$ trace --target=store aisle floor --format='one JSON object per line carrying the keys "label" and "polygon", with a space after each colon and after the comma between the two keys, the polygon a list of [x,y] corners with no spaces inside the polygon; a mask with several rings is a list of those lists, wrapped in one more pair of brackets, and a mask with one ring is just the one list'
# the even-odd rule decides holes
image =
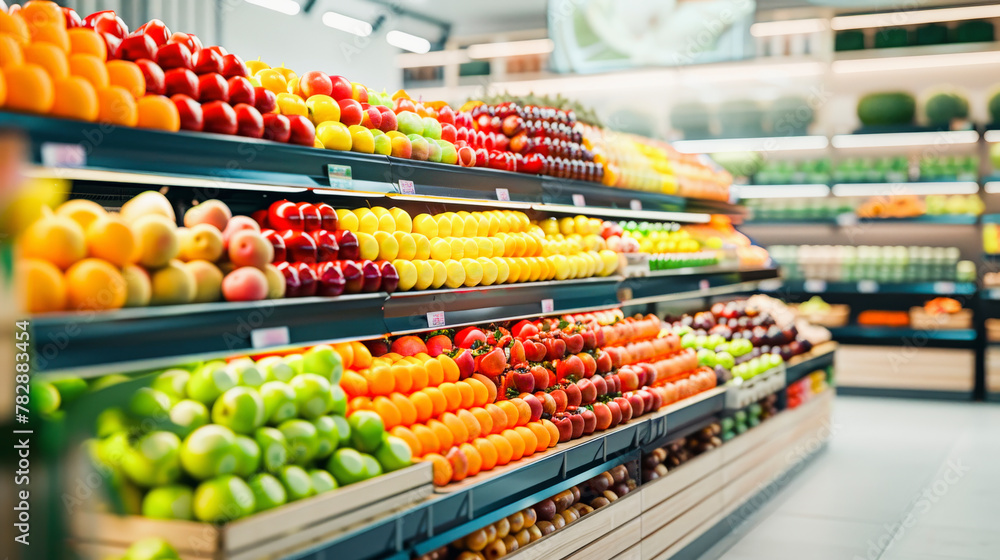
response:
{"label": "store aisle floor", "polygon": [[970,559],[995,560],[1000,557],[1000,414],[999,405],[846,397],[837,397],[829,446],[758,511],[752,514],[726,538],[702,556],[700,560],[940,560]]}

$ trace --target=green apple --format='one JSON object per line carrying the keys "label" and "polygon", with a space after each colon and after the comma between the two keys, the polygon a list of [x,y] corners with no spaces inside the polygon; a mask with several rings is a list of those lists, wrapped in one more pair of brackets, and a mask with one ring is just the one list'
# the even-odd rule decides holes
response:
{"label": "green apple", "polygon": [[121,407],[111,407],[100,412],[96,420],[96,435],[100,438],[105,438],[117,432],[126,432],[130,430],[132,425],[132,421]]}
{"label": "green apple", "polygon": [[122,468],[128,478],[137,484],[144,487],[152,487],[170,484],[177,480],[181,473],[180,453],[181,441],[177,435],[167,431],[154,431],[142,437],[131,447],[126,451],[121,463]]}
{"label": "green apple", "polygon": [[347,410],[348,398],[346,393],[338,384],[331,387],[331,395],[332,405],[330,409],[330,414],[343,416],[346,415]]}
{"label": "green apple", "polygon": [[160,391],[170,397],[172,402],[176,402],[186,397],[186,387],[191,375],[189,371],[181,369],[169,369],[158,375],[151,385],[152,388]]}
{"label": "green apple", "polygon": [[293,378],[289,384],[295,392],[297,404],[300,416],[307,419],[314,419],[325,414],[330,411],[333,405],[333,397],[329,380],[325,377],[312,373],[304,373]]}
{"label": "green apple", "polygon": [[426,138],[429,148],[427,161],[436,162],[442,162],[442,149],[440,145],[436,142],[434,138]]}
{"label": "green apple", "polygon": [[381,155],[391,155],[392,151],[392,139],[380,130],[374,128],[373,132],[374,140],[374,153]]}
{"label": "green apple", "polygon": [[205,405],[200,402],[188,399],[184,399],[179,401],[171,407],[169,415],[171,422],[180,428],[181,436],[185,437],[196,429],[209,423],[210,419],[209,411]]}
{"label": "green apple", "polygon": [[179,556],[175,549],[164,539],[157,537],[148,537],[135,542],[129,546],[122,560],[178,560]]}
{"label": "green apple", "polygon": [[278,381],[287,382],[296,374],[292,368],[282,357],[276,356],[269,356],[257,361],[257,368],[264,372],[268,381]]}
{"label": "green apple", "polygon": [[256,507],[254,494],[250,487],[239,477],[227,474],[206,480],[200,484],[195,491],[193,509],[197,520],[210,523],[221,523],[238,519],[254,513]]}
{"label": "green apple", "polygon": [[263,371],[249,358],[245,358],[228,363],[228,367],[238,375],[240,385],[255,388],[261,386],[267,379],[267,374]]}
{"label": "green apple", "polygon": [[298,419],[284,421],[278,428],[284,436],[287,444],[289,462],[297,464],[306,464],[314,457],[319,447],[319,437],[315,426],[306,420]]}
{"label": "green apple", "polygon": [[441,138],[442,128],[441,124],[437,119],[427,116],[429,117],[423,117],[423,125],[422,136],[432,140],[437,140]]}
{"label": "green apple", "polygon": [[148,387],[142,387],[134,392],[129,402],[129,412],[133,415],[140,418],[150,418],[158,420],[167,418],[172,404],[170,397],[164,393],[155,389]]}
{"label": "green apple", "polygon": [[389,472],[401,469],[410,466],[412,462],[412,452],[408,444],[400,438],[386,434],[383,438],[382,443],[379,448],[375,451],[374,456],[381,466],[384,472]]}
{"label": "green apple", "polygon": [[330,456],[339,444],[340,438],[335,421],[332,416],[322,416],[313,421],[314,426],[316,427],[319,441],[318,447],[314,457],[316,459],[325,459]]}
{"label": "green apple", "polygon": [[734,367],[735,363],[735,359],[730,353],[726,352],[722,352],[715,355],[717,365],[720,365],[725,368],[730,370]]}
{"label": "green apple", "polygon": [[291,368],[295,376],[304,373],[304,363],[302,354],[294,353],[295,354],[290,354],[283,357],[283,361]]}
{"label": "green apple", "polygon": [[350,448],[341,448],[334,452],[327,464],[327,469],[335,478],[339,486],[343,486],[362,481],[368,478],[366,466],[364,458],[357,450]]}
{"label": "green apple", "polygon": [[425,161],[429,159],[430,149],[430,142],[419,134],[408,134],[407,137],[411,143],[411,155],[413,159]]}
{"label": "green apple", "polygon": [[264,403],[265,411],[265,422],[272,425],[279,424],[284,421],[298,416],[298,406],[296,402],[296,391],[288,384],[281,381],[269,381],[260,386],[260,393]]}
{"label": "green apple", "polygon": [[351,441],[351,431],[349,422],[344,415],[333,414],[332,418],[336,425],[340,440],[337,447],[346,447],[350,445]]}
{"label": "green apple", "polygon": [[336,489],[338,486],[335,479],[329,472],[319,469],[313,469],[308,472],[311,482],[312,489],[314,494],[321,494]]}
{"label": "green apple", "polygon": [[264,402],[260,394],[253,388],[240,386],[232,388],[223,393],[216,401],[212,408],[212,421],[216,424],[225,426],[240,434],[249,434],[258,428],[264,425],[265,417],[265,411]]}
{"label": "green apple", "polygon": [[235,474],[244,478],[250,477],[260,469],[262,452],[255,440],[249,437],[242,435],[236,435],[236,444],[237,465]]}
{"label": "green apple", "polygon": [[183,485],[169,485],[154,488],[145,495],[142,502],[142,516],[150,518],[163,519],[193,520],[193,492],[190,487]]}
{"label": "green apple", "polygon": [[51,384],[55,387],[59,394],[61,403],[66,403],[72,401],[81,396],[88,390],[88,386],[85,380],[79,377],[66,377],[64,378],[52,380]]}
{"label": "green apple", "polygon": [[90,387],[91,391],[98,391],[120,383],[130,381],[130,377],[120,374],[112,374],[100,377],[91,382]]}
{"label": "green apple", "polygon": [[255,511],[259,512],[283,505],[287,502],[287,493],[279,480],[273,475],[266,473],[260,473],[250,478],[248,484],[254,494],[256,507]]}
{"label": "green apple", "polygon": [[108,469],[114,472],[121,473],[121,466],[125,456],[131,449],[131,446],[129,442],[127,432],[122,431],[114,434],[107,438],[99,441],[96,446],[96,455],[95,459]]}
{"label": "green apple", "polygon": [[314,493],[310,477],[306,471],[301,467],[296,465],[289,465],[282,468],[279,474],[279,478],[287,493],[289,502],[310,497]]}
{"label": "green apple", "polygon": [[181,447],[180,454],[181,463],[185,471],[194,478],[200,480],[204,480],[235,472],[238,464],[238,457],[236,447],[236,435],[228,427],[211,424],[196,429],[185,439]]}
{"label": "green apple", "polygon": [[440,139],[435,140],[441,149],[441,162],[447,164],[456,164],[458,160],[457,150],[452,142]]}
{"label": "green apple", "polygon": [[343,374],[343,361],[340,355],[330,345],[319,345],[311,348],[303,354],[303,364],[305,372],[317,374],[322,376],[328,379],[332,385],[338,384]]}
{"label": "green apple", "polygon": [[424,123],[422,119],[417,113],[410,111],[402,111],[396,114],[397,120],[397,129],[402,133],[409,136],[410,134],[421,135],[424,129]]}
{"label": "green apple", "polygon": [[716,354],[711,350],[703,348],[697,351],[699,365],[713,368],[717,363]]}
{"label": "green apple", "polygon": [[186,386],[187,397],[209,405],[226,391],[238,385],[239,379],[235,372],[227,367],[226,363],[219,361],[213,361],[205,364],[196,370],[191,376]]}
{"label": "green apple", "polygon": [[264,469],[270,472],[276,472],[288,462],[288,455],[287,442],[283,433],[276,428],[266,427],[258,429],[255,433],[255,440],[261,452],[262,460]]}
{"label": "green apple", "polygon": [[384,424],[380,416],[372,411],[361,410],[353,413],[348,417],[348,422],[350,426],[352,443],[353,447],[359,451],[367,453],[372,452],[378,448],[381,443],[383,434],[385,433]]}
{"label": "green apple", "polygon": [[681,344],[684,349],[696,347],[697,337],[694,333],[689,332],[681,337]]}
{"label": "green apple", "polygon": [[373,478],[382,474],[383,472],[381,465],[373,456],[362,452],[361,456],[365,466],[366,478]]}

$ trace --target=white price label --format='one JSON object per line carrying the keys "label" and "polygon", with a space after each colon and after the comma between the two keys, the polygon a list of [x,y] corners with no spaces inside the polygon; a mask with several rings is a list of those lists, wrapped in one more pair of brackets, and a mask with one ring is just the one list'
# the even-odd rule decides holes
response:
{"label": "white price label", "polygon": [[509,192],[507,188],[496,188],[497,200],[504,202],[510,202],[510,197]]}
{"label": "white price label", "polygon": [[352,174],[352,170],[350,166],[332,164],[328,164],[328,176],[331,187],[339,189],[351,189]]}
{"label": "white price label", "polygon": [[43,165],[51,167],[82,167],[86,165],[87,161],[86,152],[82,145],[50,142],[42,143],[41,150],[41,159]]}
{"label": "white price label", "polygon": [[415,195],[415,189],[413,181],[407,180],[399,180],[399,190],[401,194],[411,195]]}
{"label": "white price label", "polygon": [[956,286],[954,282],[946,281],[942,281],[938,282],[935,282],[933,288],[935,293],[942,294],[954,294],[956,290]]}
{"label": "white price label", "polygon": [[254,349],[260,349],[288,345],[290,342],[290,334],[287,326],[258,329],[251,330],[251,344]]}
{"label": "white price label", "polygon": [[446,324],[444,311],[434,311],[426,313],[428,326],[430,328],[443,328]]}
{"label": "white price label", "polygon": [[542,299],[541,302],[541,308],[543,313],[552,313],[554,310],[554,299]]}
{"label": "white price label", "polygon": [[825,280],[817,279],[809,279],[804,282],[804,287],[806,292],[811,293],[821,293],[825,292],[827,288],[827,284]]}
{"label": "white price label", "polygon": [[702,292],[707,292],[710,288],[710,283],[707,279],[703,279],[699,281],[699,290]]}
{"label": "white price label", "polygon": [[576,206],[586,206],[584,195],[576,193],[572,195],[573,205]]}
{"label": "white price label", "polygon": [[631,199],[630,202],[630,206],[631,210],[636,211],[642,211],[643,207],[642,208],[642,203],[640,200],[636,199]]}
{"label": "white price label", "polygon": [[842,227],[849,227],[858,225],[859,221],[857,215],[853,213],[845,213],[837,215],[836,220],[837,224]]}
{"label": "white price label", "polygon": [[874,293],[878,292],[879,286],[877,282],[873,280],[862,280],[857,282],[857,288],[858,292],[863,293]]}

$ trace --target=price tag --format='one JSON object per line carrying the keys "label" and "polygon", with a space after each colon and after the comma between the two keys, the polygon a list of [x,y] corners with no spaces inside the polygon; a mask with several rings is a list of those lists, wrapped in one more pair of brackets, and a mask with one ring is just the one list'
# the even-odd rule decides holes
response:
{"label": "price tag", "polygon": [[340,189],[351,189],[352,175],[352,170],[350,166],[332,164],[328,164],[328,176],[331,188]]}
{"label": "price tag", "polygon": [[41,145],[41,158],[43,165],[51,167],[82,167],[86,165],[86,152],[82,145],[61,143],[46,142]]}
{"label": "price tag", "polygon": [[857,289],[859,293],[874,293],[878,292],[879,286],[877,282],[873,280],[862,280],[857,282]]}
{"label": "price tag", "polygon": [[576,193],[578,194],[572,194],[572,198],[574,206],[586,206],[586,201],[585,203],[584,195]]}
{"label": "price tag", "polygon": [[825,292],[827,288],[827,284],[825,280],[815,279],[811,279],[804,282],[804,288],[806,292],[813,293],[821,293]]}
{"label": "price tag", "polygon": [[446,324],[444,311],[434,311],[426,313],[427,319],[427,323],[429,328],[443,328]]}
{"label": "price tag", "polygon": [[783,285],[781,279],[767,279],[769,280],[764,280],[759,283],[758,287],[760,291],[773,292],[779,290]]}
{"label": "price tag", "polygon": [[699,290],[702,292],[707,292],[710,288],[710,283],[707,279],[703,279],[699,281]]}
{"label": "price tag", "polygon": [[497,200],[504,202],[510,202],[510,197],[509,192],[507,188],[496,188]]}
{"label": "price tag", "polygon": [[414,183],[409,180],[399,180],[399,190],[401,194],[411,195],[415,195],[415,190]]}
{"label": "price tag", "polygon": [[630,202],[630,206],[631,210],[636,211],[642,211],[643,207],[642,208],[642,203],[640,200],[636,199],[631,199]]}
{"label": "price tag", "polygon": [[859,223],[858,216],[853,213],[844,213],[837,215],[836,220],[838,226],[844,227],[848,227],[855,226]]}
{"label": "price tag", "polygon": [[287,326],[273,328],[255,329],[251,331],[251,344],[254,349],[260,349],[288,345],[290,342],[290,334]]}
{"label": "price tag", "polygon": [[554,299],[542,299],[541,302],[541,308],[543,313],[552,313],[554,310]]}
{"label": "price tag", "polygon": [[938,282],[935,282],[933,288],[935,293],[944,294],[954,294],[956,290],[956,286],[954,282],[946,281],[942,281]]}

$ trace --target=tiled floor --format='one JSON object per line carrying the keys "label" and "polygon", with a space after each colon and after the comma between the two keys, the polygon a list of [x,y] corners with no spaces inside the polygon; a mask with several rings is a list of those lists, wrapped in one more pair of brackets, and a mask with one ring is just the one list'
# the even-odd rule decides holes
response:
{"label": "tiled floor", "polygon": [[833,433],[827,449],[758,512],[702,557],[702,560],[980,560],[998,560],[1000,552],[1000,405],[907,400],[837,397]]}

